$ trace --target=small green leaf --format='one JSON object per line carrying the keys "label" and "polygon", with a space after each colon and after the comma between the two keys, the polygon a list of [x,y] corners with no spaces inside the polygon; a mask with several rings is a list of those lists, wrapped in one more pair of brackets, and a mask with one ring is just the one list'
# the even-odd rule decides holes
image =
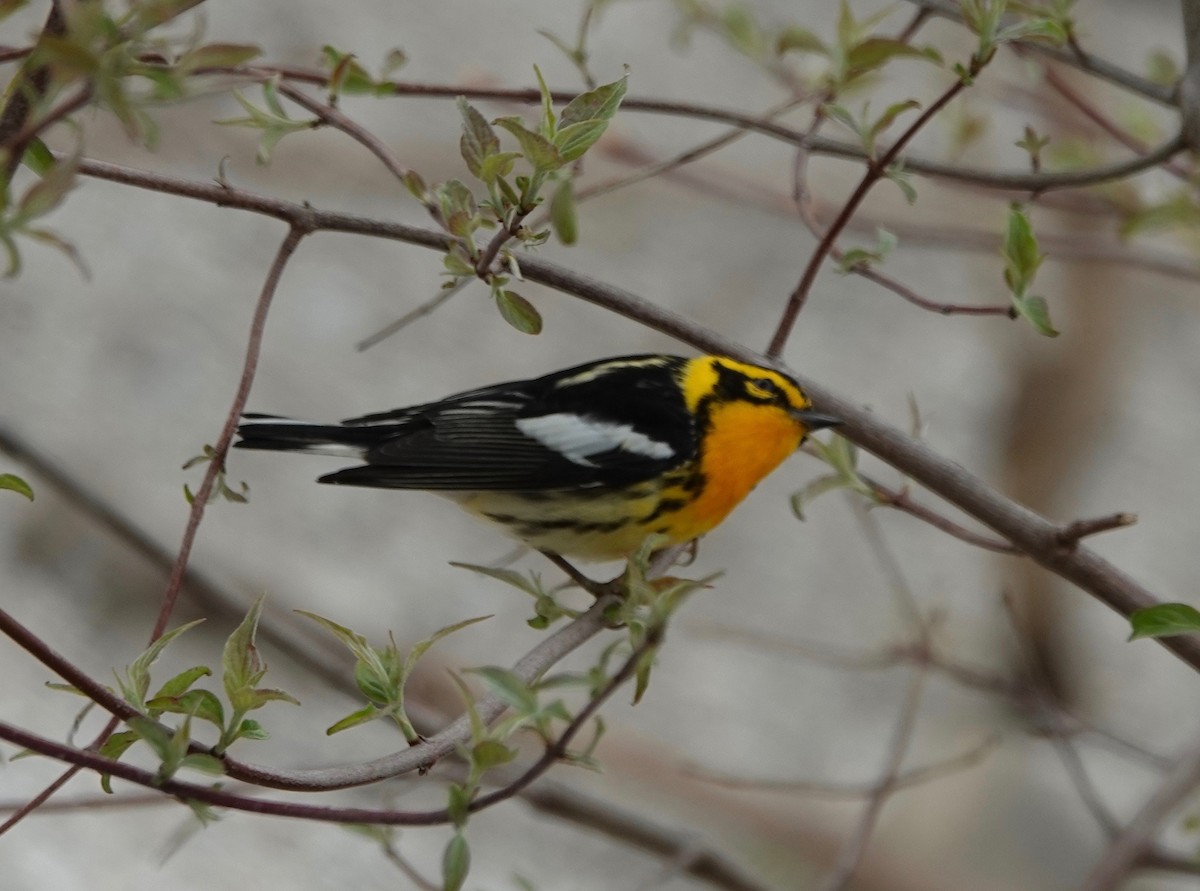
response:
{"label": "small green leaf", "polygon": [[473,107],[468,103],[465,97],[458,96],[457,105],[463,120],[463,132],[460,138],[460,150],[465,163],[472,174],[487,183],[482,175],[484,163],[489,156],[499,151],[500,145],[499,138],[485,118]]}
{"label": "small green leaf", "polygon": [[457,826],[465,825],[469,817],[469,807],[472,795],[471,791],[462,784],[451,783],[448,788],[448,795],[447,812],[453,824]]}
{"label": "small green leaf", "polygon": [[402,181],[406,188],[418,201],[425,202],[428,196],[428,189],[422,177],[416,172],[412,170],[406,170],[402,178]]}
{"label": "small green leaf", "polygon": [[828,56],[829,50],[825,43],[812,32],[806,29],[794,26],[787,26],[780,31],[777,36],[775,50],[777,56],[792,51],[813,53]]}
{"label": "small green leaf", "polygon": [[725,35],[733,47],[748,57],[758,60],[765,56],[767,41],[761,28],[748,9],[740,5],[732,5],[725,8],[721,20]]}
{"label": "small green leaf", "polygon": [[485,666],[468,670],[469,672],[481,676],[491,691],[521,715],[528,715],[537,711],[537,697],[527,684],[509,670],[498,666]]}
{"label": "small green leaf", "polygon": [[802,507],[821,495],[850,485],[844,476],[830,474],[815,478],[790,496],[790,506],[797,519],[803,521],[807,520]]}
{"label": "small green leaf", "polygon": [[177,696],[158,696],[146,703],[148,708],[156,711],[192,715],[223,729],[225,720],[223,707],[219,699],[211,691],[201,689],[188,691]]}
{"label": "small green leaf", "polygon": [[326,729],[326,735],[332,735],[351,728],[377,719],[387,713],[372,704],[369,704],[341,719]]}
{"label": "small green leaf", "polygon": [[574,196],[573,180],[567,179],[560,182],[553,195],[550,204],[550,221],[556,236],[561,243],[568,246],[576,244],[578,237],[578,225],[577,208]]}
{"label": "small green leaf", "polygon": [[464,884],[468,874],[470,865],[470,853],[468,844],[461,831],[457,831],[444,850],[442,867],[443,881],[442,891],[460,891]]}
{"label": "small green leaf", "polygon": [[269,702],[280,701],[299,706],[301,702],[290,694],[278,689],[266,688],[258,688],[247,692],[243,698],[245,709],[251,710],[260,708]]}
{"label": "small green leaf", "polygon": [[436,631],[433,635],[414,644],[409,651],[404,661],[400,677],[405,680],[411,673],[416,663],[425,652],[436,643],[446,637],[462,629],[493,617],[489,614],[464,620],[442,628]]}
{"label": "small green leaf", "polygon": [[225,774],[225,764],[221,759],[206,753],[189,753],[180,760],[180,767],[196,770],[212,775],[219,776]]}
{"label": "small green leaf", "polygon": [[1019,314],[1030,322],[1039,333],[1049,337],[1057,337],[1060,332],[1054,328],[1051,322],[1047,302],[1044,297],[1033,295],[1022,297],[1014,297],[1014,306]]}
{"label": "small green leaf", "polygon": [[899,115],[908,110],[920,108],[921,104],[916,100],[911,99],[895,103],[889,106],[879,118],[871,124],[870,132],[873,137],[881,134],[887,130]]}
{"label": "small green leaf", "polygon": [[941,55],[931,48],[919,48],[898,40],[887,38],[869,38],[852,47],[847,56],[846,61],[848,76],[853,78],[880,67],[890,60],[896,58],[910,58],[928,61],[940,66],[942,62]]}
{"label": "small green leaf", "polygon": [[1131,617],[1132,632],[1129,640],[1148,638],[1156,638],[1186,634],[1200,633],[1200,611],[1190,605],[1181,603],[1164,603],[1134,611]]}
{"label": "small green leaf", "polygon": [[449,274],[460,278],[475,277],[476,271],[461,244],[455,242],[443,257],[443,267]]}
{"label": "small green leaf", "polygon": [[532,304],[514,291],[499,288],[495,293],[496,302],[502,316],[513,328],[525,334],[536,335],[541,333],[543,326],[543,321],[540,314]]}
{"label": "small green leaf", "polygon": [[41,138],[35,137],[27,145],[21,162],[39,177],[44,176],[58,161]]}
{"label": "small green leaf", "polygon": [[1179,64],[1174,55],[1161,48],[1156,48],[1150,52],[1147,60],[1146,75],[1149,79],[1160,85],[1173,87],[1180,79],[1182,75]]}
{"label": "small green leaf", "polygon": [[578,159],[597,141],[607,128],[608,122],[604,120],[591,120],[581,122],[564,127],[556,134],[555,143],[563,160],[568,162]]}
{"label": "small green leaf", "polygon": [[1022,297],[1032,283],[1044,257],[1039,251],[1039,247],[1027,214],[1020,204],[1012,204],[1010,210],[1006,234],[1002,248],[1002,252],[1006,260],[1006,280],[1013,293]]}
{"label": "small green leaf", "polygon": [[126,670],[126,674],[136,695],[138,701],[130,703],[140,708],[142,704],[141,700],[149,690],[150,668],[168,645],[185,632],[203,622],[203,619],[197,619],[165,633],[158,638],[131,663]]}
{"label": "small green leaf", "polygon": [[213,43],[197,47],[187,52],[179,59],[178,67],[186,73],[199,69],[226,68],[240,66],[261,55],[262,49],[258,46],[249,44]]}
{"label": "small green leaf", "polygon": [[623,77],[618,80],[601,86],[577,96],[562,110],[559,121],[560,130],[577,123],[597,120],[610,121],[618,109],[627,89],[627,77]]}
{"label": "small green leaf", "polygon": [[247,718],[242,721],[237,730],[237,737],[252,740],[265,740],[269,738],[269,734],[258,721]]}
{"label": "small green leaf", "polygon": [[13,474],[0,474],[0,490],[11,490],[25,497],[30,501],[34,501],[34,493],[31,487],[21,478]]}
{"label": "small green leaf", "polygon": [[256,632],[265,601],[265,594],[256,599],[243,620],[226,641],[221,662],[224,688],[231,702],[257,685],[267,671],[255,644]]}
{"label": "small green leaf", "polygon": [[516,137],[526,160],[537,170],[551,171],[559,168],[565,163],[558,150],[551,142],[541,135],[527,129],[520,117],[510,116],[496,119],[493,123],[503,128]]}
{"label": "small green leaf", "polygon": [[119,760],[126,750],[141,738],[135,731],[118,731],[109,736],[101,746],[99,750],[99,755],[115,760]]}
{"label": "small green leaf", "polygon": [[77,173],[80,156],[76,154],[68,158],[58,161],[24,193],[18,204],[18,219],[22,224],[42,216],[57,208],[77,182]]}
{"label": "small green leaf", "polygon": [[173,736],[167,728],[147,718],[135,717],[129,719],[126,723],[137,736],[148,744],[160,760],[167,761],[171,755],[172,742]]}
{"label": "small green leaf", "polygon": [[475,744],[471,750],[471,759],[476,768],[482,771],[511,762],[519,755],[518,750],[505,745],[497,740],[491,739],[485,739]]}
{"label": "small green leaf", "polygon": [[378,93],[378,85],[368,72],[356,59],[353,53],[343,53],[330,45],[326,45],[321,49],[331,69],[330,80],[330,91],[336,94],[343,93],[350,95],[366,95]]}

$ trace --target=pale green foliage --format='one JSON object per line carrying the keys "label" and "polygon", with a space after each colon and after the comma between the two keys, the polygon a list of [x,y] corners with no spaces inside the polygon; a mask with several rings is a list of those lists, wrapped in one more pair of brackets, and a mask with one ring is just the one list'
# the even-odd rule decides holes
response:
{"label": "pale green foliage", "polygon": [[13,491],[25,497],[30,501],[34,501],[34,494],[33,490],[25,480],[14,474],[5,473],[0,475],[0,490],[6,490]]}
{"label": "pale green foliage", "polygon": [[1156,638],[1185,634],[1200,634],[1200,611],[1191,605],[1180,603],[1164,603],[1134,611],[1131,617],[1132,632],[1129,639]]}
{"label": "pale green foliage", "polygon": [[[221,462],[208,497],[208,502],[211,503],[219,499],[241,504],[248,503],[249,487],[245,481],[239,482],[236,489],[229,485],[223,461]],[[181,469],[187,470],[193,467],[218,460],[218,455],[215,449],[209,444],[204,444],[201,454],[192,457],[183,464]],[[195,501],[195,494],[188,484],[183,484],[183,491],[185,499],[189,505]]]}
{"label": "pale green foliage", "polygon": [[1021,205],[1013,204],[1010,209],[1008,224],[1002,250],[1005,262],[1004,279],[1011,293],[1013,304],[1019,315],[1027,319],[1039,333],[1053,337],[1059,333],[1051,324],[1047,302],[1044,297],[1030,294],[1036,274],[1044,258],[1040,250],[1026,211]]}
{"label": "pale green foliage", "polygon": [[393,635],[389,633],[388,644],[381,647],[370,644],[365,636],[322,616],[303,610],[297,610],[301,614],[317,622],[333,634],[355,657],[354,675],[356,686],[368,701],[366,705],[334,723],[325,732],[330,735],[381,718],[391,718],[411,745],[421,740],[404,710],[405,687],[420,657],[433,645],[447,636],[490,617],[484,616],[465,620],[440,629],[430,636],[414,644],[406,654],[402,653]]}

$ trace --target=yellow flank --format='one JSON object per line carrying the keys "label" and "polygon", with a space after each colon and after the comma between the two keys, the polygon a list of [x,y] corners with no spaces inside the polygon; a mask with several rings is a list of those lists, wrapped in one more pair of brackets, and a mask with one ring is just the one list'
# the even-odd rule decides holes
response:
{"label": "yellow flank", "polygon": [[796,418],[781,408],[741,402],[730,402],[714,406],[711,411],[708,433],[704,436],[699,469],[706,483],[695,500],[681,511],[672,524],[671,537],[681,542],[702,535],[718,525],[749,492],[798,448],[804,436],[804,427]]}

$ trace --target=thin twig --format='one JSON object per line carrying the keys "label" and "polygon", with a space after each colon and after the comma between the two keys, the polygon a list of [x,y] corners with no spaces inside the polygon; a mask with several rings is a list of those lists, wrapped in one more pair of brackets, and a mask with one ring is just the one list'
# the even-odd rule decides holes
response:
{"label": "thin twig", "polygon": [[1195,742],[1179,757],[1174,767],[1134,817],[1109,845],[1100,859],[1079,887],[1079,891],[1114,891],[1126,881],[1130,872],[1137,868],[1143,856],[1153,848],[1155,835],[1159,832],[1161,826],[1200,785],[1200,742]]}
{"label": "thin twig", "polygon": [[885,176],[904,148],[920,130],[966,87],[966,81],[959,79],[925,110],[877,160],[872,159],[857,187],[842,207],[813,252],[798,284],[790,296],[765,354],[768,358],[777,359],[783,351],[799,313],[803,307],[820,268],[835,242],[872,187]]}
{"label": "thin twig", "polygon": [[[684,773],[722,787],[791,794],[834,800],[858,800],[877,793],[879,780],[840,783],[836,782],[743,777],[711,770],[689,763],[682,768]],[[923,785],[961,772],[982,763],[1002,742],[1000,736],[991,736],[965,752],[937,762],[898,772],[891,784],[891,790],[897,791]]]}
{"label": "thin twig", "polygon": [[[1095,185],[1126,178],[1153,168],[1183,150],[1182,136],[1175,136],[1142,157],[1083,170],[1032,173],[1025,171],[997,172],[993,170],[940,162],[918,156],[906,155],[903,163],[907,172],[999,190],[1036,193]],[[796,146],[805,145],[815,154],[863,162],[871,160],[860,144],[816,136],[806,142],[805,133],[782,124],[730,109],[697,104],[626,96],[622,101],[621,110],[708,120],[733,125]],[[490,99],[534,104],[543,101],[539,90],[428,84],[395,81],[388,83],[397,96],[433,98],[454,98],[460,95],[479,100]],[[286,79],[328,86],[328,71],[285,65],[263,65],[221,70],[258,79],[278,73]],[[575,97],[572,92],[551,90],[550,95],[554,102],[567,102]]]}
{"label": "thin twig", "polygon": [[[208,501],[219,473],[223,471],[225,459],[240,417],[244,411],[257,364],[268,309],[284,268],[301,239],[313,230],[305,213],[291,220],[288,233],[278,250],[260,294],[252,320],[248,346],[238,387],[202,482],[191,503],[185,530],[174,564],[170,572],[158,614],[148,640],[152,643],[164,633],[182,587],[191,551]],[[65,784],[79,770],[77,765],[67,771],[34,798],[28,807],[10,817],[0,828],[0,835],[12,828]],[[118,707],[111,710],[114,715],[88,747],[89,751],[97,749],[117,727],[115,717],[133,717],[129,714],[121,715]],[[81,672],[71,683],[95,685],[93,699],[103,688]],[[5,612],[0,619],[12,620]]]}
{"label": "thin twig", "polygon": [[966,528],[914,500],[908,488],[892,489],[867,476],[859,474],[859,479],[869,487],[879,504],[893,508],[916,518],[964,542],[997,553],[1020,555],[1021,551],[1009,543],[987,536]]}
{"label": "thin twig", "polygon": [[823,891],[840,891],[848,886],[861,860],[884,805],[895,790],[901,767],[912,739],[927,672],[918,669],[913,674],[890,743],[881,778],[876,785],[853,833],[844,846],[833,869],[819,887]]}
{"label": "thin twig", "polygon": [[1120,512],[1102,517],[1076,520],[1069,523],[1062,528],[1058,536],[1059,543],[1064,547],[1070,548],[1076,546],[1081,539],[1104,532],[1127,527],[1136,523],[1138,518],[1136,514]]}
{"label": "thin twig", "polygon": [[467,277],[454,280],[450,287],[441,289],[431,298],[355,344],[355,350],[362,352],[396,334],[414,322],[434,312],[450,299],[462,291],[471,280]]}

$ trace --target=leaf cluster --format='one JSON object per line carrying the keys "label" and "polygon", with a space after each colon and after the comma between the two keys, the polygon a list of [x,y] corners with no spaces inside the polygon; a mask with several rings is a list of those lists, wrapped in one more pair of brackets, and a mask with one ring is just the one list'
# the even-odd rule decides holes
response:
{"label": "leaf cluster", "polygon": [[420,742],[421,737],[405,713],[404,703],[405,687],[418,661],[430,647],[447,636],[491,617],[485,616],[468,619],[440,629],[412,646],[407,653],[402,653],[393,634],[389,632],[388,643],[383,646],[372,645],[365,636],[327,618],[305,610],[297,610],[300,614],[312,619],[334,635],[355,657],[354,676],[355,684],[367,700],[367,704],[334,723],[325,731],[329,735],[382,718],[391,718],[399,728],[410,745]]}
{"label": "leaf cluster", "polygon": [[[489,285],[491,296],[504,320],[522,333],[539,334],[543,324],[539,313],[528,300],[507,286],[513,278],[520,278],[519,264],[512,252],[501,246],[510,239],[530,249],[546,242],[552,231],[523,226],[526,217],[544,202],[544,191],[552,185],[550,224],[562,244],[575,244],[579,233],[572,181],[572,167],[604,133],[626,93],[626,77],[578,95],[556,112],[550,91],[535,66],[541,96],[540,117],[532,126],[519,116],[505,116],[489,121],[462,96],[457,101],[463,127],[458,146],[467,169],[487,193],[480,197],[464,182],[455,178],[429,187],[414,171],[405,176],[405,185],[455,241],[442,259],[450,288],[460,280],[479,277]],[[515,139],[516,149],[503,149],[497,128]],[[482,230],[495,230],[486,245],[477,240]],[[519,160],[527,172],[515,173]],[[495,259],[506,273],[493,269]]]}
{"label": "leaf cluster", "polygon": [[[245,481],[241,481],[235,490],[228,483],[223,461],[218,470],[208,500],[209,504],[219,499],[237,503],[244,504],[248,502],[249,486]],[[213,461],[220,461],[219,456],[214,447],[206,443],[202,448],[202,453],[191,458],[182,465],[181,469],[186,470],[198,465]],[[187,484],[183,484],[183,490],[185,499],[189,505],[194,504],[195,494]]]}
{"label": "leaf cluster", "polygon": [[[212,676],[212,669],[205,665],[191,666],[163,683],[151,694],[151,668],[169,645],[203,620],[190,622],[161,635],[120,674],[115,675],[120,696],[141,714],[126,722],[130,729],[112,734],[101,747],[100,753],[117,760],[138,740],[145,742],[161,760],[157,775],[160,782],[170,778],[183,767],[219,774],[224,771],[219,756],[238,739],[262,740],[269,736],[260,723],[246,715],[276,700],[298,705],[299,701],[284,691],[260,686],[268,668],[257,650],[255,641],[264,601],[260,596],[224,644],[221,662],[222,686],[228,708],[214,691],[195,685],[204,678]],[[190,751],[193,718],[215,726],[220,735],[210,754]],[[183,723],[173,729],[159,720],[164,714],[184,715]],[[110,791],[107,777],[103,778],[105,789]]]}

